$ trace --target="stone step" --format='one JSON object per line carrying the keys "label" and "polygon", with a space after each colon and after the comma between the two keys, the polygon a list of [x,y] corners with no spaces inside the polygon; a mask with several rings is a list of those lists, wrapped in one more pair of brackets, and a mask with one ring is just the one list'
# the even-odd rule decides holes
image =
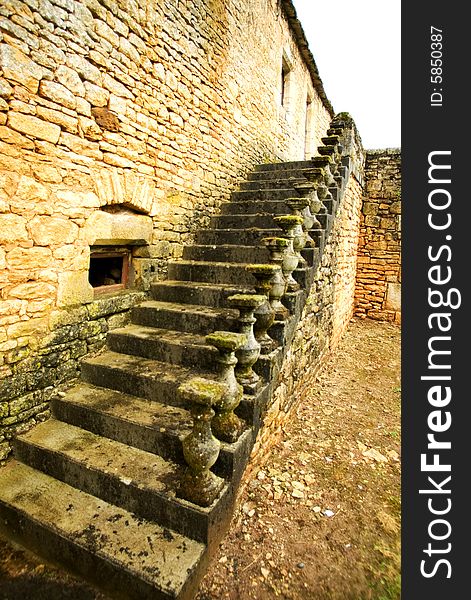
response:
{"label": "stone step", "polygon": [[[253,213],[251,214],[228,214],[220,215],[211,218],[211,222],[210,227],[217,229],[231,229],[252,228],[254,227],[262,229],[274,229],[278,228],[281,236],[282,232],[274,220],[274,215],[269,213]],[[293,214],[292,210],[288,210],[286,214]]]}
{"label": "stone step", "polygon": [[[171,278],[189,281],[203,281],[210,282],[214,281],[227,284],[238,283],[251,286],[255,281],[254,277],[247,269],[247,263],[241,263],[216,262],[202,261],[186,261],[180,260],[175,262],[169,261],[168,272]],[[305,268],[302,268],[294,270],[293,275],[303,288],[305,286],[307,273]]]}
{"label": "stone step", "polygon": [[184,467],[159,456],[98,435],[78,427],[53,419],[38,425],[32,430],[17,437],[14,444],[15,457],[26,464],[84,492],[129,511],[142,518],[150,520],[199,542],[209,543],[209,526],[212,520],[219,512],[219,503],[224,504],[229,490],[226,483],[220,496],[207,510],[175,496]]}
{"label": "stone step", "polygon": [[191,333],[206,335],[215,331],[231,331],[238,314],[238,310],[229,308],[218,308],[207,306],[179,303],[174,303],[151,300],[142,303],[132,310],[132,322],[136,324],[159,327]]}
{"label": "stone step", "polygon": [[[221,261],[235,263],[270,263],[269,251],[263,246],[247,246],[225,245],[218,246],[210,245],[196,245],[189,246],[183,256],[185,260],[191,260],[217,262]],[[303,256],[311,266],[314,262],[314,248],[306,248],[301,251]],[[250,285],[245,288],[250,291]]]}
{"label": "stone step", "polygon": [[155,600],[174,599],[191,600],[196,592],[198,580],[205,565],[205,545],[86,493],[15,460],[11,460],[0,472],[0,513],[3,527],[18,541],[47,559],[60,564],[112,594],[122,595],[124,589],[129,600]]}
{"label": "stone step", "polygon": [[270,263],[270,254],[267,248],[262,245],[253,246],[233,245],[192,245],[184,248],[183,259],[188,260],[192,260],[216,262],[231,262],[235,263],[239,262],[244,263]]}
{"label": "stone step", "polygon": [[252,201],[256,202],[260,200],[283,200],[290,197],[293,197],[293,187],[288,187],[284,188],[278,187],[272,187],[271,189],[255,190],[238,190],[231,193],[231,201]]}
{"label": "stone step", "polygon": [[301,184],[306,183],[306,179],[303,175],[297,178],[293,177],[287,177],[282,173],[280,171],[280,177],[276,178],[250,180],[242,182],[239,187],[240,190],[250,190],[254,191],[271,189],[276,188],[286,188],[290,189],[293,196],[299,195],[295,192],[294,184]]}
{"label": "stone step", "polygon": [[105,387],[125,393],[134,395],[168,405],[186,408],[177,391],[178,386],[191,377],[196,375],[214,379],[212,373],[202,373],[200,369],[193,369],[161,362],[152,359],[109,351],[92,358],[87,358],[82,361],[82,380],[95,385]]}
{"label": "stone step", "polygon": [[216,357],[218,353],[215,348],[206,344],[204,336],[185,332],[153,327],[132,324],[122,328],[119,328],[109,332],[107,340],[109,349],[115,352],[150,358],[162,362],[190,367],[196,370],[204,369],[217,371]]}
{"label": "stone step", "polygon": [[168,276],[172,279],[190,281],[201,281],[228,284],[235,284],[253,286],[256,281],[254,277],[246,268],[247,264],[243,263],[215,262],[203,261],[193,261],[179,260],[168,262]]}
{"label": "stone step", "polygon": [[278,181],[282,181],[294,179],[307,181],[309,178],[309,171],[315,167],[308,162],[308,166],[300,167],[293,167],[288,164],[287,168],[274,170],[272,169],[258,169],[248,174],[247,179],[249,181],[269,180]]}
{"label": "stone step", "polygon": [[[51,405],[53,415],[59,420],[87,430],[93,433],[161,456],[184,465],[184,460],[181,443],[183,439],[191,430],[192,420],[188,411],[112,390],[80,382],[67,392],[66,396],[54,398]],[[249,428],[234,444],[221,443],[221,451],[213,470],[218,475],[225,478],[235,478],[242,467],[243,458],[248,451],[252,434]]]}
{"label": "stone step", "polygon": [[[260,213],[275,215],[284,214],[290,214],[291,211],[284,199],[274,200],[270,198],[268,199],[246,200],[232,200],[221,205],[221,215],[238,214],[243,215],[247,214]],[[289,195],[285,198],[288,199]]]}
{"label": "stone step", "polygon": [[280,237],[280,229],[257,229],[259,228],[243,229],[209,229],[201,230],[196,233],[196,239],[194,243],[202,245],[241,245],[248,246],[261,245],[264,237]]}
{"label": "stone step", "polygon": [[[261,200],[235,201],[224,203],[221,207],[221,215],[231,215],[229,214],[247,215],[256,213],[276,215],[287,214],[291,214],[291,210],[285,200],[289,199],[288,195],[284,200],[271,200],[273,199]],[[324,205],[326,206],[327,212],[332,213],[332,200],[325,200]]]}
{"label": "stone step", "polygon": [[[176,302],[184,304],[202,305],[206,306],[223,308],[228,306],[227,301],[227,297],[239,293],[254,293],[254,288],[247,286],[240,286],[199,282],[192,282],[169,280],[158,282],[151,285],[151,293],[153,298],[158,301],[164,301],[172,303]],[[195,246],[195,248],[215,248],[212,246]],[[227,246],[227,248],[233,248],[237,250],[239,246]]]}
{"label": "stone step", "polygon": [[299,169],[312,168],[313,164],[311,160],[306,160],[302,161],[297,161],[281,162],[260,164],[255,167],[255,171],[277,171],[282,170]]}

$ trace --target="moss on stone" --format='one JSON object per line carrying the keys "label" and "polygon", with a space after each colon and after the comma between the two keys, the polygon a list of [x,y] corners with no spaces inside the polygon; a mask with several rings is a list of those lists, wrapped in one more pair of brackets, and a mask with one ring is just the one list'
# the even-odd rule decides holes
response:
{"label": "moss on stone", "polygon": [[198,404],[207,405],[209,406],[220,401],[226,392],[226,385],[216,381],[207,379],[200,377],[194,377],[179,386],[178,391],[184,400]]}
{"label": "moss on stone", "polygon": [[255,308],[266,301],[266,296],[262,295],[252,294],[236,294],[231,296],[227,299],[230,305],[237,307]]}
{"label": "moss on stone", "polygon": [[281,225],[292,226],[303,223],[303,217],[296,215],[281,215],[283,216],[274,217],[274,221],[279,224]]}
{"label": "moss on stone", "polygon": [[280,249],[285,249],[283,248],[289,247],[288,246],[290,242],[286,238],[276,237],[266,237],[268,238],[263,238],[262,241],[266,246],[273,247]]}
{"label": "moss on stone", "polygon": [[243,334],[231,332],[223,331],[216,331],[208,335],[207,335],[205,339],[207,343],[216,347],[216,348],[228,351],[234,351],[243,346],[247,341],[247,337]]}

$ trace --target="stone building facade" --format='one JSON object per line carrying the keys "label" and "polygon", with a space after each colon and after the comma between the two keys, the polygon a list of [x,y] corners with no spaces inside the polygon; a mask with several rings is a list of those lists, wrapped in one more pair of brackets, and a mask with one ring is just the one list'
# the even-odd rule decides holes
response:
{"label": "stone building facade", "polygon": [[[142,0],[5,0],[0,7],[0,411],[1,418],[0,457],[7,455],[11,434],[47,416],[48,399],[54,388],[77,374],[80,358],[100,347],[109,329],[124,324],[130,307],[141,299],[152,278],[164,276],[167,258],[181,256],[183,245],[192,242],[194,232],[205,225],[255,163],[303,158],[316,150],[333,114],[290,1],[273,0],[254,3],[249,0],[181,2]],[[120,267],[115,294],[100,294],[101,279],[93,286],[91,270]]]}
{"label": "stone building facade", "polygon": [[401,158],[399,149],[372,150],[366,153],[365,176],[365,196],[361,212],[360,239],[358,250],[358,268],[355,295],[355,312],[357,316],[400,323],[401,319]]}

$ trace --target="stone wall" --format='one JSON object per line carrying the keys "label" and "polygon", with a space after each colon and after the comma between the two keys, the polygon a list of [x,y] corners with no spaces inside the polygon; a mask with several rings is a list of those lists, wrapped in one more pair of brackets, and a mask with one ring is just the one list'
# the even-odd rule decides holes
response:
{"label": "stone wall", "polygon": [[365,174],[366,187],[361,217],[360,242],[358,252],[358,267],[355,297],[355,312],[357,316],[400,323],[401,317],[401,158],[399,149],[367,151]]}
{"label": "stone wall", "polygon": [[[303,42],[303,34],[291,13],[286,15],[290,2],[239,0],[115,0],[3,0],[0,4],[0,380],[1,384],[0,445],[20,423],[30,423],[45,412],[50,387],[76,372],[78,358],[95,347],[96,339],[114,324],[112,313],[121,315],[136,298],[132,293],[101,317],[94,317],[97,299],[88,279],[91,246],[126,245],[134,257],[130,281],[133,290],[147,290],[151,277],[164,277],[167,258],[180,256],[184,244],[191,243],[194,231],[208,224],[209,218],[255,164],[271,160],[301,159],[318,146],[333,114]],[[282,64],[288,65],[282,106],[281,99]],[[311,122],[306,123],[307,100]],[[312,137],[306,141],[306,128]]]}
{"label": "stone wall", "polygon": [[309,395],[309,391],[315,386],[316,374],[328,355],[335,349],[353,314],[357,249],[358,245],[360,216],[362,197],[362,185],[352,172],[346,191],[341,201],[328,242],[324,249],[321,262],[295,333],[293,341],[285,357],[272,398],[263,420],[263,424],[253,448],[249,467],[244,475],[244,481],[248,482],[254,474],[265,461],[273,445],[281,438],[284,424],[289,420],[293,410]]}

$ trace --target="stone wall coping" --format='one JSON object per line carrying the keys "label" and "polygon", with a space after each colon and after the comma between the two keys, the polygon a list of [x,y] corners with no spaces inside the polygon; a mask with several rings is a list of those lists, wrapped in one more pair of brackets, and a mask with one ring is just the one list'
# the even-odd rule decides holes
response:
{"label": "stone wall coping", "polygon": [[372,149],[366,149],[365,151],[367,155],[389,155],[393,156],[400,155],[401,153],[401,149],[400,147],[396,147],[394,148]]}
{"label": "stone wall coping", "polygon": [[307,39],[302,25],[297,16],[296,10],[291,0],[280,0],[280,3],[285,13],[288,24],[297,43],[299,51],[305,62],[311,76],[314,87],[331,117],[335,117],[335,112],[325,92],[314,57],[309,47]]}

